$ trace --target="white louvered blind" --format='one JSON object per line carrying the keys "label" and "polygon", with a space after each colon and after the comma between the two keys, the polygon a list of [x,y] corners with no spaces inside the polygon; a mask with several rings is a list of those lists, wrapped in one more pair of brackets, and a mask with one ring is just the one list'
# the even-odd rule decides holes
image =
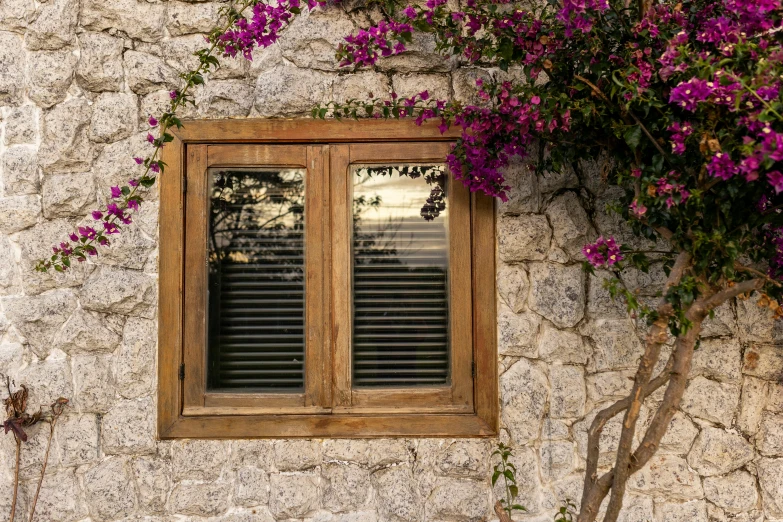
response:
{"label": "white louvered blind", "polygon": [[211,185],[210,226],[208,237],[209,289],[208,323],[209,327],[208,388],[214,390],[298,391],[303,389],[305,348],[304,325],[305,315],[304,252],[304,169],[214,169],[210,171]]}
{"label": "white louvered blind", "polygon": [[353,295],[352,379],[354,387],[443,385],[449,383],[449,322],[448,269],[449,253],[448,214],[445,208],[445,193],[441,192],[434,202],[428,184],[443,189],[445,168],[441,165],[410,165],[360,166],[351,167],[354,182]]}

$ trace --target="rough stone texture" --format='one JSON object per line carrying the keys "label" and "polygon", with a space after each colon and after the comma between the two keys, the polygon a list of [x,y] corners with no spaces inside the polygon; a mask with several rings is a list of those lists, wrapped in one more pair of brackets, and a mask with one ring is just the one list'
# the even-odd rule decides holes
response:
{"label": "rough stone texture", "polygon": [[77,65],[76,76],[77,81],[82,88],[95,92],[120,90],[124,76],[122,60],[123,43],[121,39],[113,37],[105,33],[85,32],[79,35],[80,57]]}
{"label": "rough stone texture", "polygon": [[[54,441],[36,520],[112,522],[444,522],[495,520],[490,509],[502,486],[489,490],[494,439],[453,439],[156,441],[158,205],[155,188],[130,227],[97,257],[62,274],[34,272],[33,263],[78,226],[92,221],[85,213],[104,201],[109,186],[126,183],[135,171],[131,157],[148,153],[146,117],[163,113],[181,72],[192,66],[223,0],[0,0],[0,373],[31,386],[31,405],[45,404],[62,395],[72,400]],[[566,498],[579,500],[586,447],[586,431],[597,411],[627,394],[647,327],[629,318],[621,303],[613,302],[602,284],[606,271],[587,277],[580,268],[582,243],[601,233],[634,247],[667,248],[634,238],[618,217],[602,210],[619,192],[599,179],[604,158],[580,164],[583,189],[573,168],[536,173],[532,158],[513,160],[505,170],[510,200],[497,203],[497,298],[501,440],[514,446],[520,501],[530,511],[519,520],[548,522]],[[656,458],[631,480],[621,522],[769,522],[783,520],[783,324],[758,307],[756,297],[725,304],[704,327],[685,401],[672,420]],[[337,44],[369,19],[348,5],[297,16],[276,45],[254,53],[254,60],[228,59],[194,93],[200,106],[181,110],[184,119],[307,116],[315,103],[386,97],[392,89],[406,96],[428,90],[431,96],[475,102],[475,78],[521,78],[521,72],[469,67],[438,57],[432,35],[416,35],[408,51],[361,72],[337,67],[333,58]],[[22,507],[29,506],[46,443],[46,425],[33,427],[22,460]],[[652,302],[665,274],[658,263],[647,273],[624,269],[621,280],[647,302]],[[610,465],[619,436],[621,417],[608,422],[601,439],[600,465]],[[8,488],[14,443],[0,437],[0,484]],[[650,423],[652,401],[643,407],[636,442]],[[7,496],[0,500],[0,517],[7,516]]]}
{"label": "rough stone texture", "polygon": [[29,146],[13,146],[5,150],[0,158],[0,167],[2,174],[2,182],[5,196],[35,194],[39,192],[40,188],[37,159],[37,149]]}
{"label": "rough stone texture", "polygon": [[580,266],[563,266],[551,263],[532,263],[529,270],[531,285],[529,300],[529,307],[559,327],[574,327],[584,316],[585,301],[584,285],[585,277]]}
{"label": "rough stone texture", "polygon": [[552,232],[545,216],[535,215],[521,215],[519,216],[502,216],[498,223],[498,250],[500,257],[503,261],[511,263],[529,260],[544,260],[549,249]]}
{"label": "rough stone texture", "polygon": [[738,471],[724,476],[706,478],[703,483],[706,499],[725,510],[734,513],[739,513],[749,511],[755,507],[758,500],[758,494],[755,477],[744,471]]}

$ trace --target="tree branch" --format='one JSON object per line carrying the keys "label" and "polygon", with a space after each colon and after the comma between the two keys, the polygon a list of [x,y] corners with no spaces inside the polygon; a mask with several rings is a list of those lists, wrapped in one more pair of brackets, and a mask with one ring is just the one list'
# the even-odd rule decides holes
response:
{"label": "tree branch", "polygon": [[743,294],[762,289],[765,283],[765,279],[757,278],[738,283],[716,293],[704,301],[705,313],[719,306],[728,300]]}

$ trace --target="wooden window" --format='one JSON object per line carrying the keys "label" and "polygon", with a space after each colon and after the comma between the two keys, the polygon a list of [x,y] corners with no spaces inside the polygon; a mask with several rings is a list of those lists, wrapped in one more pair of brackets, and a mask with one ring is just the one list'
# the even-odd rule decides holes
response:
{"label": "wooden window", "polygon": [[411,122],[280,120],[189,121],[164,150],[167,173],[161,177],[158,435],[162,438],[437,436],[491,436],[497,433],[498,408],[494,268],[494,212],[491,198],[470,193],[449,175],[444,162],[454,134],[441,135],[434,125],[413,126]]}

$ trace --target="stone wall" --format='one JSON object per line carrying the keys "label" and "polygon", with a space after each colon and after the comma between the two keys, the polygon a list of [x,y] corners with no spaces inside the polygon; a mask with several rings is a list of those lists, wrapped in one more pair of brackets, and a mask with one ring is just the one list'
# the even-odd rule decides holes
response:
{"label": "stone wall", "polygon": [[[490,440],[155,441],[156,364],[157,206],[149,202],[133,226],[96,260],[62,275],[35,274],[31,265],[105,197],[107,187],[127,179],[133,152],[144,150],[145,117],[160,113],[181,71],[194,61],[189,53],[201,46],[220,3],[128,0],[0,0],[0,308],[0,371],[30,386],[32,404],[46,404],[59,395],[72,398],[72,406],[59,424],[36,521],[307,521],[311,522],[472,521],[491,520]],[[530,511],[519,520],[547,521],[566,498],[578,500],[585,454],[585,431],[597,409],[628,391],[643,332],[602,290],[600,277],[586,278],[579,266],[581,244],[602,232],[633,242],[617,220],[601,211],[613,193],[601,184],[595,165],[536,177],[521,163],[508,170],[515,191],[498,212],[498,303],[503,439],[515,447],[522,502]],[[687,394],[657,457],[630,481],[623,521],[783,521],[783,350],[775,346],[783,333],[751,300],[721,308],[706,329]],[[228,61],[197,94],[200,105],[188,117],[261,117],[305,115],[315,102],[398,92],[407,96],[427,88],[433,97],[471,99],[473,80],[489,72],[465,68],[434,55],[432,41],[420,38],[410,53],[381,62],[375,70],[349,74],[336,69],[332,54],[341,37],[367,21],[364,15],[331,9],[298,17],[277,45],[255,55],[253,62]],[[22,507],[29,505],[45,444],[46,426],[34,428],[22,458]],[[8,515],[13,455],[12,437],[0,438],[0,519]],[[662,279],[660,266],[649,273],[624,272],[626,283],[651,300]],[[619,419],[609,425],[602,441],[607,464],[619,432]]]}

